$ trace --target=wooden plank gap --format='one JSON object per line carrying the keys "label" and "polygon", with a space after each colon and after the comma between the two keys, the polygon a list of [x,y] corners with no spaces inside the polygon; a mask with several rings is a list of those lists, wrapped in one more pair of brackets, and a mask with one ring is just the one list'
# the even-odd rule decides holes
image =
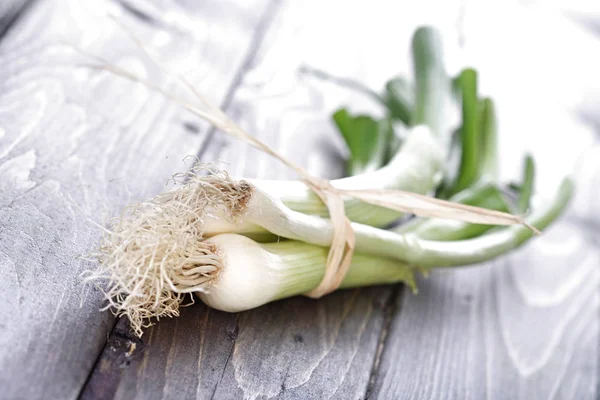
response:
{"label": "wooden plank gap", "polygon": [[[131,358],[139,356],[146,346],[142,339],[136,337],[130,329],[127,319],[122,317],[114,325],[101,352],[95,362],[78,397],[82,400],[93,399],[113,399],[117,389],[122,375],[120,372],[129,365]],[[254,55],[259,48],[269,27],[281,4],[280,0],[272,0],[261,17],[256,29],[254,36],[242,63],[231,84],[220,106],[223,110],[229,106],[247,71],[251,66],[255,59]],[[202,154],[214,135],[216,130],[211,128],[198,153],[199,158]],[[138,13],[131,9],[132,6],[123,2],[119,2],[125,9],[138,17]],[[236,321],[236,328],[230,337],[234,342],[239,328]],[[230,354],[222,374],[230,361]],[[148,19],[142,18],[143,22],[152,23]]]}
{"label": "wooden plank gap", "polygon": [[389,331],[395,315],[401,312],[403,294],[406,289],[403,284],[398,284],[393,287],[391,294],[388,298],[383,308],[384,314],[384,319],[379,338],[374,359],[369,378],[368,385],[365,392],[365,399],[369,399],[378,376],[383,352],[386,347]]}
{"label": "wooden plank gap", "polygon": [[[250,46],[249,46],[240,68],[235,76],[229,89],[220,105],[220,110],[225,110],[230,107],[237,91],[241,85],[244,77],[254,62],[257,54],[271,25],[276,19],[275,17],[281,8],[283,2],[279,0],[271,0],[262,15],[256,29]],[[212,141],[217,129],[211,126],[196,156],[200,160],[203,158],[210,142]]]}
{"label": "wooden plank gap", "polygon": [[126,318],[120,318],[114,325],[102,351],[95,362],[77,398],[83,400],[88,400],[92,399],[96,400],[113,399],[122,375],[120,372],[130,364],[132,359],[140,356],[146,346],[142,339],[138,338],[131,329]]}
{"label": "wooden plank gap", "polygon": [[140,21],[147,24],[155,26],[164,27],[164,25],[158,20],[152,16],[144,10],[140,8],[136,5],[126,0],[118,0],[116,1],[121,7],[121,8],[136,18]]}
{"label": "wooden plank gap", "polygon": [[38,0],[18,0],[14,2],[18,5],[9,8],[9,10],[6,15],[0,15],[0,41],[24,14],[33,7],[31,6]]}
{"label": "wooden plank gap", "polygon": [[227,334],[233,343],[222,370],[222,372],[218,381],[214,388],[214,389],[211,395],[210,400],[214,400],[216,394],[222,381],[228,366],[231,362],[231,358],[235,350],[236,341],[238,337],[239,333],[239,312],[235,319],[235,325],[233,330],[227,332]]}

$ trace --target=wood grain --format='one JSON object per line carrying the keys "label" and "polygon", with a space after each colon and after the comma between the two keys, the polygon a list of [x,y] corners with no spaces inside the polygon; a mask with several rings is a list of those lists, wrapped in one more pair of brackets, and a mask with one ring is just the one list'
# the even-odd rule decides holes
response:
{"label": "wood grain", "polygon": [[[390,2],[374,2],[367,7],[365,3],[317,2],[300,3],[287,0],[283,5],[255,58],[251,68],[246,74],[229,110],[244,127],[313,173],[330,178],[342,176],[344,148],[329,118],[336,107],[349,106],[354,112],[367,111],[381,114],[381,109],[364,95],[318,81],[298,72],[302,66],[309,65],[339,74],[358,77],[371,87],[380,87],[387,78],[408,69],[408,41],[390,40],[398,50],[391,53],[386,45],[377,46],[390,18]],[[233,353],[215,390],[215,398],[234,399],[240,398],[251,399],[281,398],[286,399],[363,399],[369,389],[382,338],[386,335],[387,314],[395,312],[395,290],[391,287],[380,287],[354,293],[342,291],[314,302],[306,299],[292,299],[240,314],[238,326],[239,333]],[[204,157],[234,160],[229,168],[235,175],[281,179],[294,177],[274,160],[265,157],[250,146],[217,136],[205,150]],[[302,332],[303,342],[301,349],[290,340],[295,331]],[[369,9],[369,29],[356,29],[363,21],[360,16]],[[408,24],[398,29],[398,35],[408,37],[412,27]],[[335,29],[331,29],[331,21],[335,19]],[[374,308],[373,303],[387,305]],[[344,10],[343,16],[338,12],[341,6]],[[380,20],[382,25],[371,23]]]}
{"label": "wood grain", "polygon": [[374,355],[388,292],[376,287],[371,289],[339,292],[320,301],[296,298],[267,305],[259,309],[238,314],[230,314],[212,310],[199,304],[185,309],[180,318],[164,320],[149,330],[144,352],[131,362],[121,378],[116,397],[120,399],[178,399],[300,398],[361,398],[364,393]]}
{"label": "wood grain", "polygon": [[[591,101],[598,93],[593,87],[574,89],[572,100],[543,98],[533,81],[548,82],[544,77],[534,74],[546,65],[544,73],[558,77],[560,69],[572,71],[574,66],[551,61],[551,56],[565,58],[566,49],[553,48],[543,57],[529,54],[530,46],[544,42],[516,34],[511,40],[491,34],[495,24],[506,25],[506,16],[496,12],[503,9],[498,2],[488,10],[471,14],[471,20],[491,21],[488,29],[473,30],[467,40],[473,58],[485,65],[480,71],[482,88],[488,85],[498,107],[501,163],[503,176],[515,176],[509,171],[519,168],[520,148],[534,153],[538,169],[536,188],[544,193],[574,166],[577,183],[577,196],[571,205],[569,215],[545,234],[517,252],[476,268],[435,273],[430,279],[422,281],[419,296],[404,294],[401,311],[393,320],[373,389],[373,398],[518,399],[559,399],[568,398],[595,399],[599,395],[600,357],[600,284],[598,242],[598,182],[600,171],[597,123],[598,115]],[[596,47],[599,43],[567,26],[556,18],[516,8],[503,11],[528,16],[514,26],[515,32],[525,32],[535,19],[541,35],[551,34],[580,37]],[[511,71],[503,61],[512,55],[519,54],[519,61],[533,70]],[[593,130],[582,127],[565,109],[585,114]],[[588,63],[584,55],[573,52],[567,63]],[[573,88],[578,80],[584,87],[587,74],[582,71],[580,77],[565,82]],[[492,37],[506,44],[507,51],[496,50]],[[567,90],[555,88],[560,94]],[[535,59],[537,67],[529,62]]]}
{"label": "wood grain", "polygon": [[419,295],[404,294],[402,313],[396,315],[391,327],[377,380],[374,386],[373,398],[516,399],[596,399],[598,394],[600,319],[600,261],[597,194],[600,169],[598,158],[600,148],[596,147],[583,164],[586,168],[580,169],[578,195],[572,204],[571,213],[540,237],[518,251],[497,261],[465,270],[434,273],[430,279],[421,282]]}
{"label": "wood grain", "polygon": [[13,24],[26,11],[28,4],[29,6],[33,1],[25,0],[4,0],[0,5],[0,38],[11,28]]}
{"label": "wood grain", "polygon": [[[79,259],[98,242],[101,232],[91,220],[103,223],[106,215],[113,215],[127,203],[150,196],[162,190],[169,175],[187,168],[182,159],[197,152],[206,137],[206,125],[189,126],[189,116],[160,96],[105,72],[76,67],[83,60],[58,41],[66,40],[159,81],[158,71],[139,55],[127,37],[104,16],[108,10],[120,15],[127,26],[143,38],[181,71],[186,72],[218,103],[225,97],[248,47],[254,27],[266,3],[261,1],[247,2],[240,6],[225,2],[216,7],[211,2],[193,3],[194,7],[160,9],[162,3],[144,2],[147,14],[155,17],[151,23],[131,14],[117,3],[102,1],[58,0],[39,2],[7,33],[0,48],[0,274],[1,307],[0,312],[0,397],[12,399],[73,398],[77,396],[106,340],[114,321],[109,313],[99,313],[102,298],[96,290],[84,292],[79,275],[89,264]],[[217,30],[221,36],[206,33]],[[210,16],[203,15],[210,8]]]}
{"label": "wood grain", "polygon": [[[0,46],[0,279],[0,385],[6,398],[75,398],[86,381],[81,399],[135,399],[394,398],[593,398],[597,395],[598,353],[598,208],[589,200],[598,197],[598,152],[592,151],[580,169],[580,194],[568,218],[535,244],[482,268],[440,273],[422,282],[419,297],[395,288],[383,287],[337,292],[318,301],[302,298],[288,299],[237,315],[219,312],[198,304],[185,308],[179,318],[162,320],[139,339],[132,336],[124,319],[111,331],[114,321],[108,313],[97,313],[102,297],[94,291],[81,294],[79,273],[89,265],[76,258],[98,243],[99,231],[85,216],[102,223],[105,215],[114,215],[125,204],[158,193],[171,173],[185,168],[181,158],[193,153],[208,161],[223,160],[234,174],[252,177],[291,178],[289,170],[240,142],[232,142],[151,92],[102,72],[72,68],[77,60],[69,50],[54,44],[59,36],[161,82],[163,78],[115,27],[100,17],[107,8],[123,17],[127,25],[175,69],[186,74],[209,97],[253,133],[316,174],[333,178],[341,175],[344,149],[327,116],[337,107],[348,104],[353,111],[381,111],[362,96],[298,74],[299,67],[308,64],[340,75],[355,76],[377,89],[388,77],[408,70],[408,37],[417,24],[439,19],[447,37],[455,40],[456,2],[429,2],[418,9],[386,1],[355,2],[233,1],[215,3],[190,0],[171,2],[135,0],[105,1],[51,0],[37,4],[8,34]],[[433,18],[427,4],[438,7]]]}
{"label": "wood grain", "polygon": [[[198,305],[187,308],[179,319],[164,321],[149,330],[144,352],[123,372],[116,395],[120,399],[169,399],[173,398],[228,399],[300,398],[305,399],[335,398],[344,399],[363,398],[368,386],[387,309],[394,309],[393,290],[381,287],[362,290],[342,291],[317,301],[304,298],[293,298],[239,314],[226,314]],[[305,84],[298,75],[298,69],[312,49],[319,52],[327,17],[307,19],[315,11],[316,3],[306,10],[295,2],[285,2],[278,7],[268,24],[264,37],[249,62],[231,103],[226,108],[244,127],[315,173],[326,176],[341,176],[342,172],[340,160],[342,148],[328,120],[330,109],[322,103],[335,96],[367,107],[374,106],[360,96],[336,88]],[[211,161],[217,159],[227,162],[229,171],[240,176],[279,178],[289,178],[294,176],[271,159],[245,145],[216,133],[201,155],[203,160]],[[332,54],[322,59],[340,65],[346,61]]]}
{"label": "wood grain", "polygon": [[[472,306],[490,300],[487,293],[498,285],[510,285],[511,276],[485,269],[442,274],[424,282],[420,296],[404,295],[396,299],[391,288],[376,288],[360,291],[342,291],[317,301],[299,298],[282,301],[240,314],[225,314],[197,305],[185,309],[181,318],[161,322],[149,331],[145,349],[120,375],[116,398],[233,398],[374,398],[437,398],[459,398],[465,394],[479,399],[489,392],[480,377],[470,378],[470,370],[480,371],[482,361],[473,355],[479,332],[475,314],[468,314],[469,321],[462,318]],[[336,30],[331,30],[331,20],[340,4],[284,2],[274,16],[262,42],[249,60],[227,110],[244,127],[316,174],[335,178],[342,173],[339,160],[344,151],[327,117],[335,107],[346,104],[357,110],[378,110],[362,96],[298,75],[298,68],[306,63],[339,74],[359,77],[372,87],[379,87],[385,78],[406,70],[407,43],[394,37],[383,38],[394,18],[387,4],[376,2],[369,4],[370,15],[381,24],[369,24],[369,29],[353,29],[365,6],[345,3],[345,18],[336,18]],[[239,176],[289,178],[290,174],[277,163],[248,146],[215,133],[200,154],[204,160],[219,159],[229,163],[228,170]],[[519,381],[525,396],[547,386],[558,370],[553,370],[532,383],[510,374],[509,364],[503,361],[493,371]],[[415,19],[399,28],[398,37],[407,38],[422,16],[412,13],[405,20]],[[538,347],[520,331],[512,331],[512,339],[535,352]],[[514,301],[504,305],[506,314],[527,312],[529,308]],[[581,383],[589,381],[596,369],[591,363],[588,369],[575,369]],[[505,264],[529,263],[521,258],[509,258],[492,266],[500,272]],[[461,296],[456,306],[452,294],[456,287],[463,288],[463,280],[468,296]],[[394,376],[397,365],[421,379]],[[503,386],[489,388],[491,395],[502,399]],[[393,325],[387,330],[386,314],[396,312]],[[439,331],[450,336],[441,344],[434,341]],[[595,351],[585,341],[577,351]],[[449,365],[434,364],[439,353]],[[502,320],[490,314],[489,323],[502,324]],[[430,308],[418,307],[416,301],[439,306]],[[412,319],[398,328],[406,312]],[[462,362],[471,369],[455,369]],[[558,311],[550,310],[548,314],[556,318]],[[464,347],[453,345],[459,338]],[[496,349],[498,343],[491,343],[488,348]],[[443,322],[445,331],[436,326]]]}

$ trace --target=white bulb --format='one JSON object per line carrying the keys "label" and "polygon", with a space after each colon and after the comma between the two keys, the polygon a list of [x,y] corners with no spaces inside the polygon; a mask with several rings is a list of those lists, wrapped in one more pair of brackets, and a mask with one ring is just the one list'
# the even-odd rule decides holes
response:
{"label": "white bulb", "polygon": [[262,248],[259,244],[244,236],[232,234],[221,234],[206,240],[206,242],[215,244],[218,249],[218,253],[222,260],[223,267],[214,283],[205,291],[196,293],[204,303],[213,308],[229,312],[238,312],[258,307],[277,298],[281,285],[282,276],[277,273],[277,263],[271,254]]}

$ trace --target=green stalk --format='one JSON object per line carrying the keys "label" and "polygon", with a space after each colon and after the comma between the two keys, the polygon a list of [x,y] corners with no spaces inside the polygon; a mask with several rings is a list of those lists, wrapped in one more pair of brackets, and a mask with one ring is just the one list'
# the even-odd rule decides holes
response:
{"label": "green stalk", "polygon": [[527,212],[529,208],[530,203],[530,199],[533,193],[533,189],[535,174],[535,167],[534,160],[532,156],[528,154],[525,159],[525,164],[522,183],[520,187],[519,193],[519,197],[517,203],[517,207],[516,212],[523,213]]}
{"label": "green stalk", "polygon": [[441,138],[446,132],[445,119],[446,105],[450,92],[450,81],[445,71],[443,60],[443,49],[441,35],[437,30],[431,27],[420,27],[415,33],[412,40],[413,68],[415,75],[415,101],[411,124],[413,126],[423,124],[429,126],[434,134]]}
{"label": "green stalk", "polygon": [[[421,267],[454,266],[476,263],[488,260],[517,247],[532,236],[531,229],[522,225],[515,225],[495,231],[477,238],[451,242],[424,240],[410,234],[400,234],[352,222],[356,240],[355,249],[358,253],[370,254],[391,258]],[[244,211],[246,221],[259,225],[275,234],[289,239],[298,240],[326,247],[331,245],[334,234],[333,224],[328,220],[303,214],[289,210],[279,202],[255,190]],[[567,178],[563,182],[554,200],[545,207],[533,213],[527,221],[540,230],[545,229],[565,208],[572,194],[573,182]],[[228,226],[220,225],[218,232],[236,232],[238,226],[232,224]]]}
{"label": "green stalk", "polygon": [[[331,181],[333,186],[342,189],[385,189],[402,190],[422,194],[427,194],[438,185],[445,155],[438,140],[431,134],[427,128],[422,126],[413,128],[410,134],[395,157],[384,167],[372,172],[346,178]],[[290,209],[306,214],[328,217],[328,210],[321,200],[300,181],[250,180],[253,184],[273,197],[279,199]],[[368,204],[353,198],[346,198],[344,201],[346,214],[350,220],[374,226],[386,226],[398,219],[403,214],[396,211]]]}
{"label": "green stalk", "polygon": [[[487,168],[491,173],[486,174],[488,178],[482,178],[479,183],[453,196],[450,200],[456,202],[503,212],[514,212],[523,214],[528,211],[531,195],[532,197],[535,174],[533,158],[529,155],[525,158],[525,165],[523,173],[523,183],[517,187],[519,194],[516,208],[510,206],[501,190],[494,184],[490,183],[495,176],[491,172],[496,170],[495,165],[490,163]],[[442,219],[432,219],[416,218],[409,222],[393,229],[397,233],[411,233],[423,239],[446,241],[459,240],[476,237],[493,228],[493,226]],[[495,151],[490,153],[490,157],[495,157]]]}
{"label": "green stalk", "polygon": [[[497,147],[497,136],[496,121],[493,102],[487,98],[481,101],[479,106],[481,130],[479,143],[475,142],[481,148],[477,151],[480,155],[480,178],[476,183],[452,196],[449,200],[457,202],[504,212],[508,212],[512,210],[508,204],[501,190],[497,188],[498,170]],[[402,233],[410,232],[424,239],[437,240],[458,240],[472,238],[480,235],[493,227],[488,225],[472,224],[463,222],[437,219],[426,219],[418,218],[409,223],[394,229],[395,232]],[[463,146],[462,155],[471,152],[469,144],[463,142],[461,137],[459,147]],[[452,187],[440,189],[440,196],[444,197],[453,191]]]}
{"label": "green stalk", "polygon": [[[265,243],[260,246],[269,253],[272,260],[281,265],[277,272],[284,278],[280,280],[278,292],[274,300],[303,294],[315,288],[324,277],[328,254],[328,249],[303,242],[295,241],[283,241],[275,243]],[[350,288],[403,282],[413,288],[415,287],[414,276],[414,269],[394,260],[382,258],[375,256],[356,253],[353,257],[349,270],[339,288]]]}
{"label": "green stalk", "polygon": [[[204,268],[214,272],[210,275],[196,279],[199,285],[192,281],[189,289],[197,294],[204,303],[216,309],[231,312],[248,310],[279,299],[305,294],[318,286],[325,274],[329,249],[296,241],[282,241],[277,243],[259,244],[243,236],[234,234],[221,234],[205,241],[209,253],[198,256],[210,265],[192,265],[193,269]],[[394,260],[384,259],[371,255],[355,254],[340,287],[344,288],[403,282],[415,289],[414,269]],[[151,292],[144,291],[139,296],[152,296]],[[147,307],[152,301],[144,303]]]}
{"label": "green stalk", "polygon": [[406,79],[402,77],[396,77],[386,83],[385,88],[384,100],[392,118],[402,121],[405,125],[410,126],[412,122],[412,110],[414,109],[415,97],[414,89]]}
{"label": "green stalk", "polygon": [[463,122],[460,131],[462,147],[462,151],[460,165],[457,179],[451,190],[452,195],[468,187],[477,181],[480,175],[480,152],[481,142],[479,120],[479,104],[477,94],[477,73],[472,69],[467,69],[462,71],[460,78],[462,93],[462,110]]}
{"label": "green stalk", "polygon": [[[443,219],[434,219],[416,218],[406,223],[390,230],[394,232],[402,234],[410,233],[417,236],[422,239],[445,241],[449,241],[466,239],[478,236],[493,228],[493,226],[480,224],[474,224],[458,221]],[[493,184],[489,183],[484,183],[468,188],[452,197],[451,201],[508,213],[509,208],[504,197],[499,189]]]}
{"label": "green stalk", "polygon": [[[217,266],[220,270],[213,278],[200,276],[199,297],[211,307],[232,312],[250,309],[278,299],[306,293],[315,288],[324,276],[328,257],[328,248],[318,241],[323,240],[327,243],[327,226],[326,221],[316,230],[301,226],[298,221],[286,220],[274,215],[279,230],[291,229],[294,233],[289,236],[303,239],[307,233],[312,234],[312,244],[295,241],[282,241],[277,243],[259,244],[241,235],[223,234],[205,240],[206,248],[198,258],[210,263],[206,266],[193,264],[192,269]],[[505,253],[521,245],[531,237],[532,233],[524,226],[513,226],[486,234],[477,238],[453,242],[441,242],[422,240],[410,235],[400,235],[370,227],[365,230],[355,225],[356,237],[356,250],[348,272],[342,283],[341,288],[398,282],[405,282],[414,288],[413,274],[416,269],[459,266],[482,262]],[[569,201],[573,184],[567,179],[563,183],[553,202],[533,215],[530,221],[542,230],[556,219]],[[251,210],[246,216],[252,218]]]}
{"label": "green stalk", "polygon": [[497,124],[494,102],[488,98],[484,98],[484,99],[480,101],[481,118],[480,116],[482,149],[481,150],[481,158],[480,177],[484,180],[496,180],[498,175],[497,134]]}
{"label": "green stalk", "polygon": [[[446,156],[446,144],[444,120],[445,107],[450,93],[450,82],[443,65],[442,41],[438,31],[430,27],[421,27],[414,33],[412,42],[413,58],[416,81],[415,85],[414,110],[411,125],[415,126],[412,133],[387,166],[374,173],[388,178],[382,179],[365,175],[332,182],[334,186],[351,189],[366,189],[370,188],[404,190],[422,194],[430,193],[439,183]],[[282,200],[285,205],[294,210],[302,213],[324,217],[328,217],[328,209],[318,198],[300,182],[253,181],[253,183],[271,195]],[[375,226],[385,226],[397,220],[403,214],[382,207],[367,205],[355,199],[345,199],[345,211],[350,220]],[[424,125],[431,131],[426,133],[422,126],[416,125]],[[395,82],[391,91],[399,85]]]}
{"label": "green stalk", "polygon": [[377,120],[365,115],[353,116],[345,109],[340,109],[333,115],[333,119],[337,126],[347,145],[350,155],[346,163],[346,175],[352,176],[377,170],[387,163],[387,158],[393,135],[393,130],[391,125],[391,121],[387,119]]}
{"label": "green stalk", "polygon": [[[423,267],[444,267],[473,264],[487,261],[518,247],[532,237],[533,233],[525,226],[518,225],[500,229],[472,239],[449,242],[430,241],[417,239],[411,242],[405,237],[401,239],[389,237],[377,243],[360,243],[357,236],[357,250],[365,252],[364,245],[376,247],[382,256],[393,257],[401,259],[411,265]],[[567,178],[562,183],[553,201],[531,215],[528,222],[540,230],[544,229],[554,221],[565,209],[572,195],[573,189],[573,182]],[[402,255],[389,251],[395,246],[397,253],[402,252]]]}
{"label": "green stalk", "polygon": [[[416,81],[414,94],[409,84],[401,78],[394,79],[386,85],[386,94],[382,97],[354,81],[337,78],[317,70],[309,70],[312,74],[344,86],[353,88],[379,100],[388,107],[392,116],[405,120],[411,115],[410,125],[414,125],[413,132],[386,166],[380,170],[361,176],[332,182],[333,186],[351,189],[389,189],[409,191],[421,194],[428,194],[439,185],[447,151],[444,121],[445,106],[450,92],[450,81],[443,66],[442,41],[438,31],[430,27],[424,27],[417,30],[413,36],[412,48]],[[374,120],[367,120],[363,117],[351,118],[346,111],[339,111],[333,116],[352,153],[347,170],[351,174],[371,170],[382,162],[381,144],[389,140],[388,130]],[[328,210],[318,197],[299,182],[286,182],[254,181],[253,183],[271,195],[282,200],[285,205],[294,210],[311,215],[328,217]],[[401,217],[402,213],[363,203],[355,199],[345,199],[346,215],[353,221],[379,227],[388,225]],[[384,159],[391,157],[389,150]],[[424,127],[428,127],[431,132],[426,132]],[[382,140],[376,140],[379,135]]]}

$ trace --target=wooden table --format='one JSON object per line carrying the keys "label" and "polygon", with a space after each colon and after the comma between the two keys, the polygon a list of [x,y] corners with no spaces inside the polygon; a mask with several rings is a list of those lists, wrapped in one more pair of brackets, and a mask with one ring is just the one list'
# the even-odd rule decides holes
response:
{"label": "wooden table", "polygon": [[[347,19],[341,4],[268,0],[182,1],[4,0],[0,8],[0,377],[1,399],[233,399],[250,398],[323,399],[387,398],[408,399],[595,399],[599,394],[599,315],[600,254],[598,243],[600,164],[592,156],[579,180],[579,191],[568,215],[543,236],[518,251],[481,267],[436,273],[420,282],[420,293],[414,296],[401,285],[339,291],[320,300],[293,298],[239,314],[222,313],[198,304],[184,309],[180,318],[161,320],[139,339],[130,333],[125,322],[98,310],[103,304],[100,292],[82,289],[80,273],[93,265],[80,258],[99,242],[99,225],[127,204],[159,193],[172,173],[185,170],[184,157],[193,154],[206,161],[224,160],[233,174],[254,177],[288,178],[293,176],[272,159],[227,138],[157,94],[107,73],[76,66],[84,60],[59,40],[69,41],[161,83],[165,80],[120,29],[104,16],[109,9],[166,61],[180,71],[243,126],[313,172],[329,177],[341,176],[342,146],[329,121],[329,113],[340,104],[364,105],[363,97],[297,74],[301,64],[313,64],[374,82],[396,67],[376,62],[390,52],[372,45],[385,27],[375,23],[386,15],[385,1],[348,8],[373,10],[363,25]],[[401,50],[392,61],[408,63]],[[354,42],[370,51],[353,53]],[[399,36],[397,42],[408,43],[408,36]]]}

